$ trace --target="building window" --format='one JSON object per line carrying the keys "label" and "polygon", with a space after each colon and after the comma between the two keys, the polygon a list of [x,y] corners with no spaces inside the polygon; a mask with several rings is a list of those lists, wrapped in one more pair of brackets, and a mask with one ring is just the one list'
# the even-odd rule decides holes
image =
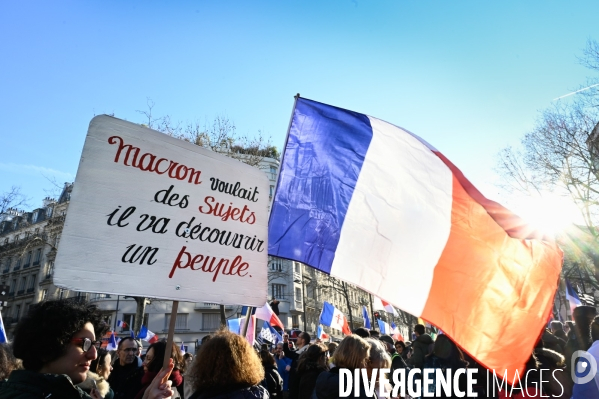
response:
{"label": "building window", "polygon": [[283,261],[281,258],[273,258],[271,262],[271,270],[274,271],[282,271]]}
{"label": "building window", "polygon": [[292,315],[292,328],[299,328],[299,316],[297,315]]}
{"label": "building window", "polygon": [[35,265],[39,264],[41,257],[42,249],[40,248],[39,250],[38,248],[35,254],[34,261],[34,265]]}
{"label": "building window", "polygon": [[26,279],[26,277],[22,277],[20,282],[19,287],[18,294],[21,293],[23,293],[25,289]]}
{"label": "building window", "polygon": [[16,305],[14,309],[13,317],[15,322],[18,321],[20,315],[21,305]]}
{"label": "building window", "polygon": [[[187,320],[188,314],[180,314],[178,313],[176,317],[175,325],[175,329],[178,330],[182,330],[187,329]],[[165,314],[165,325],[164,329],[167,330],[169,329],[170,319],[170,314]]]}
{"label": "building window", "polygon": [[14,294],[15,290],[16,292],[17,286],[17,281],[18,280],[14,279],[13,278],[10,290],[10,293]]}
{"label": "building window", "polygon": [[271,293],[273,297],[278,298],[282,298],[284,297],[285,285],[283,284],[272,284],[272,291]]}
{"label": "building window", "polygon": [[28,288],[28,292],[33,292],[34,290],[36,278],[36,275],[31,275],[30,278]]}
{"label": "building window", "polygon": [[204,313],[202,316],[202,330],[206,330],[213,331],[218,330],[220,327],[220,315],[216,313]]}
{"label": "building window", "polygon": [[300,273],[300,263],[298,262],[294,262],[294,269],[296,273]]}
{"label": "building window", "polygon": [[29,267],[30,263],[31,263],[32,253],[33,252],[29,251],[26,256],[26,258],[23,268]]}
{"label": "building window", "polygon": [[50,261],[48,264],[46,274],[46,278],[50,278],[53,274],[54,265],[54,261]]}
{"label": "building window", "polygon": [[270,187],[270,196],[271,198],[274,194],[274,191],[275,187],[276,186],[272,185]]}
{"label": "building window", "polygon": [[301,289],[300,287],[295,287],[295,296],[296,300],[301,301],[302,294]]}
{"label": "building window", "polygon": [[46,300],[48,295],[48,291],[47,289],[43,289],[41,295],[41,301],[42,301]]}
{"label": "building window", "polygon": [[11,263],[11,258],[7,258],[5,264],[3,272],[5,273],[9,272],[10,267]]}
{"label": "building window", "polygon": [[65,296],[65,290],[61,288],[62,289],[59,289],[58,297],[59,299],[63,299]]}
{"label": "building window", "polygon": [[17,261],[15,265],[14,270],[19,270],[21,266],[22,260],[22,258],[20,257],[16,259],[18,260]]}

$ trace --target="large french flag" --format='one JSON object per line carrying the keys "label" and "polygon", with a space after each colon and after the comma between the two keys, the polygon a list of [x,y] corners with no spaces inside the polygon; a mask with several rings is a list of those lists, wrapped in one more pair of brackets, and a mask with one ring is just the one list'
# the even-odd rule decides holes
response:
{"label": "large french flag", "polygon": [[[562,253],[555,243],[547,241],[501,205],[485,198],[443,154],[422,139],[399,127],[372,117],[298,97],[294,109],[269,223],[269,254],[302,262],[358,286],[412,314],[424,318],[439,327],[467,352],[488,368],[501,372],[507,369],[511,382],[516,369],[522,373],[538,336],[530,331],[541,331],[549,314],[562,263]],[[397,290],[397,281],[410,281],[401,290]]]}

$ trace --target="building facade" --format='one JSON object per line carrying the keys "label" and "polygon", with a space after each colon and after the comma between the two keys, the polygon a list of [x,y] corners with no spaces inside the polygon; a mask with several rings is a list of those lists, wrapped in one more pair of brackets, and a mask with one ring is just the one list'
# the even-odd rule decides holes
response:
{"label": "building facade", "polygon": [[[30,212],[19,211],[12,209],[0,216],[0,283],[9,286],[9,300],[2,312],[9,339],[19,318],[26,313],[30,305],[46,299],[77,298],[93,302],[104,312],[106,321],[120,337],[130,336],[130,329],[134,326],[138,302],[133,297],[104,294],[73,292],[56,287],[53,282],[56,255],[73,185],[66,183],[58,200],[44,198],[43,206]],[[288,329],[301,329],[315,336],[324,301],[332,303],[349,318],[351,328],[363,326],[362,306],[367,306],[369,314],[373,314],[370,295],[354,286],[343,283],[301,263],[269,256],[268,269],[268,296],[264,301],[279,300],[279,317]],[[176,319],[174,340],[193,353],[203,337],[218,330],[221,324],[220,306],[214,303],[202,302],[180,302]],[[147,298],[142,325],[163,338],[168,331],[172,302]],[[279,162],[276,158],[263,158],[258,166],[270,179],[269,195],[272,202],[278,176]],[[226,305],[225,310],[226,319],[240,317],[242,307],[238,305]],[[325,331],[335,339],[342,339],[341,332],[325,327]],[[117,327],[118,319],[127,323],[122,327]],[[396,324],[405,325],[401,319]]]}

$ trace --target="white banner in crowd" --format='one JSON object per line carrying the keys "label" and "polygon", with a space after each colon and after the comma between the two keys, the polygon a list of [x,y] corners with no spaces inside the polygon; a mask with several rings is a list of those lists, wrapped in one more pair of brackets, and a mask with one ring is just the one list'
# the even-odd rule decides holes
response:
{"label": "white banner in crowd", "polygon": [[91,121],[75,182],[55,265],[54,284],[71,290],[159,298],[184,301],[206,301],[211,303],[262,306],[267,293],[267,239],[269,182],[264,172],[235,160],[138,125],[107,116],[98,116]]}

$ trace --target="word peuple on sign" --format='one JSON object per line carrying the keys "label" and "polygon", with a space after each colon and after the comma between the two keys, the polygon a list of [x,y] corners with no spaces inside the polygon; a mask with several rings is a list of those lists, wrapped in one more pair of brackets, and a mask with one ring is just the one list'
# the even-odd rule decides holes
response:
{"label": "word peuple on sign", "polygon": [[55,280],[58,285],[72,290],[160,298],[186,301],[261,306],[266,295],[268,199],[269,180],[263,171],[217,153],[128,122],[105,116],[92,119],[85,143],[66,218],[56,262]]}

